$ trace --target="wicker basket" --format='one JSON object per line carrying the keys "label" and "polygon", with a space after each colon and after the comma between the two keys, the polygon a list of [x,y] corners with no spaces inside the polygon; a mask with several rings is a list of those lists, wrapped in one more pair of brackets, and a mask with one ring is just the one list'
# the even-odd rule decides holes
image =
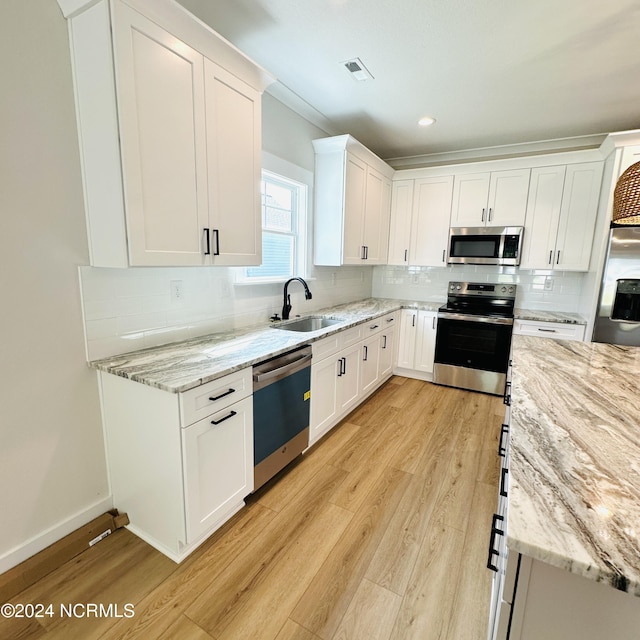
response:
{"label": "wicker basket", "polygon": [[629,224],[640,225],[640,161],[626,169],[617,182],[614,193],[613,215],[612,216],[613,222],[617,224]]}

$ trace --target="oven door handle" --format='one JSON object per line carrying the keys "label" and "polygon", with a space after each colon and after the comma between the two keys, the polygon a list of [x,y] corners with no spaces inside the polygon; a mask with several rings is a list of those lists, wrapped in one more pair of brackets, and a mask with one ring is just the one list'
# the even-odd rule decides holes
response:
{"label": "oven door handle", "polygon": [[505,325],[513,325],[513,318],[479,316],[464,314],[445,312],[439,312],[437,316],[438,319],[457,320],[481,323]]}

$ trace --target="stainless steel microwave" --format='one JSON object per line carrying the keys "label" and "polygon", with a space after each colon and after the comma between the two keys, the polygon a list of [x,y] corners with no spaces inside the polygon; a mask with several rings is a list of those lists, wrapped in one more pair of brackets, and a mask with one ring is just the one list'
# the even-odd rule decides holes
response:
{"label": "stainless steel microwave", "polygon": [[523,227],[465,227],[463,228],[450,228],[448,264],[475,264],[516,266],[520,264],[523,231]]}

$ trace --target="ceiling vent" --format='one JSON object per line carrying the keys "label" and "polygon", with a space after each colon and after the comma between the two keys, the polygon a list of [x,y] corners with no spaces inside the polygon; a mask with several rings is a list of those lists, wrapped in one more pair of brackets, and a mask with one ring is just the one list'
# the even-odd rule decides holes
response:
{"label": "ceiling vent", "polygon": [[372,75],[365,66],[359,58],[355,58],[341,63],[350,73],[354,79],[360,81],[364,81],[374,79]]}

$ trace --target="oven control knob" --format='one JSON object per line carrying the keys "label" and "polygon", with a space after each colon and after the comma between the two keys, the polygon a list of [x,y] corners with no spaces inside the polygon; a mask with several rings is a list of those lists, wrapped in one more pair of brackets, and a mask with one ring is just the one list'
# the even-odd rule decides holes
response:
{"label": "oven control knob", "polygon": [[457,286],[456,284],[456,289],[459,290],[463,289],[462,288],[462,286],[458,284]]}
{"label": "oven control knob", "polygon": [[506,293],[507,290],[506,287],[502,286],[504,287],[501,287],[501,291],[502,293]]}
{"label": "oven control knob", "polygon": [[512,287],[511,285],[508,290],[510,292],[508,293],[513,293],[514,289],[513,285]]}
{"label": "oven control knob", "polygon": [[455,290],[455,285],[453,284],[450,285],[450,290],[453,290],[451,291]]}

